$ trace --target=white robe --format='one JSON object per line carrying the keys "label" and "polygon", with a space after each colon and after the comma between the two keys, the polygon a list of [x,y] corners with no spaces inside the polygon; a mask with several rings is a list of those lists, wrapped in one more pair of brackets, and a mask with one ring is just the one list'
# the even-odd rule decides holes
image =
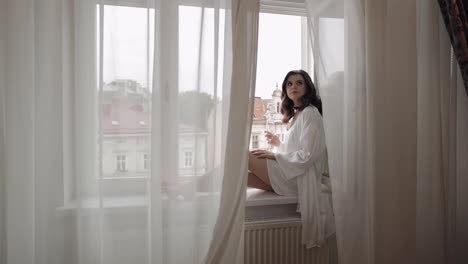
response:
{"label": "white robe", "polygon": [[333,212],[330,193],[322,192],[322,173],[325,168],[327,160],[325,136],[322,117],[316,107],[308,106],[299,113],[296,120],[289,129],[285,135],[284,140],[279,147],[275,155],[276,160],[267,160],[267,165],[269,177],[274,191],[281,195],[298,195],[298,210],[301,214],[302,226],[302,242],[308,248],[322,246],[325,242],[327,237],[331,235],[335,232],[333,217]]}

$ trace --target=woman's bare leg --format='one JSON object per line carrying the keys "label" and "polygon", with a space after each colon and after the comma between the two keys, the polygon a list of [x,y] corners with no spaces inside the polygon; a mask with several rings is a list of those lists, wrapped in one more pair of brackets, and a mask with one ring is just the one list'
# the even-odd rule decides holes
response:
{"label": "woman's bare leg", "polygon": [[249,159],[248,168],[251,173],[252,173],[266,184],[271,187],[271,183],[269,179],[268,174],[267,164],[265,159],[259,159],[254,155],[250,153],[249,154]]}
{"label": "woman's bare leg", "polygon": [[249,172],[248,175],[248,179],[247,186],[250,187],[267,191],[273,191],[272,187],[268,185],[265,183],[254,174],[251,172]]}

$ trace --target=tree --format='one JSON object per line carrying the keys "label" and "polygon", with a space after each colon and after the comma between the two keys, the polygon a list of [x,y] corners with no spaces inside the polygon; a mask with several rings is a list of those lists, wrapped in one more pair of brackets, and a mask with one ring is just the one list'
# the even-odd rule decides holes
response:
{"label": "tree", "polygon": [[198,128],[203,129],[207,129],[207,120],[209,115],[211,111],[214,107],[216,103],[215,99],[210,95],[206,93],[202,92],[194,91],[187,91],[179,94],[178,99],[179,112],[178,115],[179,122],[188,125]]}

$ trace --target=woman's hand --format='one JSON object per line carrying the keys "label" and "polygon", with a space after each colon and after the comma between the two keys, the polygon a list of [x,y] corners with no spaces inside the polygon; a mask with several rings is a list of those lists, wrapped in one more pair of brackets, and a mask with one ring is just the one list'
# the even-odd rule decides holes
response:
{"label": "woman's hand", "polygon": [[265,131],[265,136],[267,140],[268,144],[273,145],[271,146],[276,146],[276,147],[280,145],[281,143],[281,142],[278,137],[278,136],[268,131]]}
{"label": "woman's hand", "polygon": [[257,158],[262,159],[267,159],[276,160],[274,153],[270,152],[272,151],[262,150],[254,150],[250,152]]}

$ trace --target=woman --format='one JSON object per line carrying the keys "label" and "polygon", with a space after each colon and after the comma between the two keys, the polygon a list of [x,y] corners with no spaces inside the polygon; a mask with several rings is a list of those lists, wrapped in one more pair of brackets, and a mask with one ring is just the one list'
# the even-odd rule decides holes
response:
{"label": "woman", "polygon": [[[324,243],[325,237],[334,232],[333,224],[328,225],[329,220],[333,218],[331,210],[331,200],[322,196],[321,191],[322,174],[326,164],[326,150],[325,137],[322,118],[322,102],[309,75],[304,70],[295,70],[288,73],[284,79],[282,86],[282,95],[281,112],[283,116],[283,122],[287,124],[287,131],[284,136],[284,142],[280,142],[279,138],[270,132],[266,132],[266,137],[269,143],[277,148],[276,153],[265,150],[255,150],[250,152],[249,163],[248,186],[273,191],[280,195],[297,195],[299,208],[303,222],[303,242],[308,247],[319,246]],[[324,203],[321,199],[330,200]]]}
{"label": "woman", "polygon": [[288,73],[285,78],[282,85],[282,97],[281,112],[283,115],[283,122],[287,124],[287,131],[284,138],[284,142],[280,142],[279,137],[269,132],[265,132],[268,143],[278,148],[276,153],[265,150],[255,150],[250,152],[249,161],[249,175],[248,186],[265,190],[273,191],[278,194],[283,195],[297,195],[298,193],[296,177],[303,176],[307,170],[321,167],[326,154],[325,139],[323,128],[323,124],[321,116],[322,112],[322,104],[315,87],[308,73],[302,70],[295,70]]}

